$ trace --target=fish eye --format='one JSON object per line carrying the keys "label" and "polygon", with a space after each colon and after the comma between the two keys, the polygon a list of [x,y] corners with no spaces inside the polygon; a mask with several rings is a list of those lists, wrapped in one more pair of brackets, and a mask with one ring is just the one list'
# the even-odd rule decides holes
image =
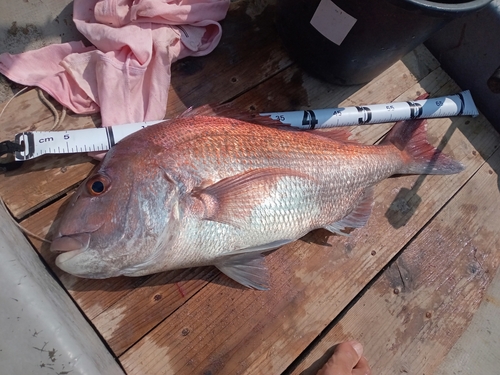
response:
{"label": "fish eye", "polygon": [[87,181],[86,186],[88,193],[93,196],[98,196],[104,193],[108,190],[110,183],[109,179],[106,177],[102,175],[96,175],[92,177]]}

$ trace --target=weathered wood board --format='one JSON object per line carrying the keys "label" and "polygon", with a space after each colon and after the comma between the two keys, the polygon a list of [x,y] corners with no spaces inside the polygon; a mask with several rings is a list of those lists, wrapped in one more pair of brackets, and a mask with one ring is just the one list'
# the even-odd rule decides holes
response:
{"label": "weathered wood board", "polygon": [[[122,364],[129,373],[154,373],[162,367],[181,373],[211,371],[215,373],[256,373],[268,371],[275,373],[285,370],[308,345],[399,251],[482,165],[486,156],[492,154],[499,139],[495,132],[489,129],[483,117],[472,120],[468,118],[430,120],[430,138],[434,144],[445,146],[444,150],[467,165],[466,171],[456,176],[413,176],[387,180],[377,189],[376,202],[372,219],[367,227],[353,232],[348,240],[319,231],[268,256],[268,261],[273,279],[271,291],[265,293],[243,290],[210,267],[162,274],[136,279],[120,278],[103,281],[79,279],[63,273],[53,266],[53,255],[49,253],[47,245],[40,247],[43,255],[116,354],[121,356]],[[457,88],[441,69],[437,68],[426,76],[402,86],[392,100],[404,100],[419,94],[425,86],[434,96],[455,92]],[[380,100],[376,95],[390,95],[384,90],[395,90],[382,80],[367,86],[369,91],[361,90],[348,97],[349,103],[358,104]],[[48,230],[47,223],[54,219],[59,209],[59,202],[25,220],[26,227],[43,234]],[[391,125],[373,127],[356,127],[353,132],[358,140],[372,143],[378,140]],[[240,105],[252,105],[261,95],[257,86],[255,95],[250,92],[234,101]],[[306,86],[312,79],[293,67],[281,74],[303,74],[302,81],[296,89]],[[308,94],[309,104],[324,99],[324,93],[316,88],[317,94]],[[396,64],[389,78],[405,68],[404,64]],[[147,361],[148,356],[163,357],[164,361]],[[251,357],[238,358],[239,351]],[[216,354],[221,358],[214,364],[213,358]],[[385,238],[391,238],[391,244],[385,243]],[[269,350],[276,355],[268,357]]]}
{"label": "weathered wood board", "polygon": [[[20,219],[47,203],[60,196],[80,182],[84,176],[90,172],[94,164],[89,156],[81,154],[64,156],[46,156],[26,162],[18,169],[0,174],[0,193],[10,211],[16,218]],[[6,108],[1,119],[2,123],[7,125],[0,127],[0,140],[14,140],[14,135],[25,131],[42,130],[55,130],[88,128],[100,123],[98,116],[81,116],[68,114],[63,121],[60,126],[54,127],[54,114],[41,102],[35,89],[31,89],[15,98]],[[55,105],[56,110],[60,113],[61,106]],[[1,112],[6,103],[0,107]]]}
{"label": "weathered wood board", "polygon": [[[459,265],[470,259],[469,243],[456,248],[456,241],[467,238],[477,242],[477,254],[492,254],[480,261],[494,271],[499,264],[493,254],[482,247],[497,242],[498,232],[491,234],[478,229],[486,216],[477,212],[487,203],[479,203],[467,192],[474,188],[496,197],[492,180],[485,163],[498,148],[500,137],[483,117],[474,118],[433,119],[429,121],[429,141],[465,165],[465,172],[450,176],[408,176],[389,179],[377,186],[372,217],[366,227],[354,230],[348,239],[319,230],[266,256],[271,276],[271,291],[259,292],[242,288],[212,267],[188,269],[137,278],[122,277],[104,280],[85,280],[64,273],[55,266],[48,244],[32,239],[32,243],[129,374],[287,374],[313,370],[313,365],[337,340],[353,337],[363,341],[376,370],[391,369],[422,369],[414,363],[404,363],[406,350],[420,350],[419,355],[434,358],[425,369],[431,369],[451,346],[457,335],[453,335],[433,354],[432,347],[418,344],[427,330],[445,332],[450,311],[460,308],[465,326],[481,300],[471,292],[486,286],[490,279],[480,270],[459,269]],[[290,62],[280,45],[272,24],[273,5],[255,0],[241,0],[233,3],[224,25],[224,36],[220,46],[208,57],[183,59],[173,65],[167,117],[175,116],[190,106],[228,102],[242,111],[258,112],[323,108],[410,100],[424,92],[436,97],[461,91],[424,47],[419,47],[374,80],[363,86],[341,87],[318,81]],[[95,164],[87,155],[39,158],[17,170],[0,175],[0,193],[16,218],[24,218],[22,225],[42,237],[51,238],[69,196]],[[54,118],[31,91],[16,99],[7,110],[9,127],[0,131],[4,138],[28,129],[50,129]],[[362,322],[371,322],[364,306],[371,303],[381,320],[388,310],[393,312],[390,329],[380,332],[374,327],[364,331],[356,326],[358,314]],[[378,142],[393,124],[352,127],[352,139],[369,144]],[[99,123],[98,117],[68,115],[64,128],[92,127]],[[414,267],[408,271],[414,283],[394,294],[398,273],[409,261]],[[392,358],[377,343],[378,334],[393,339]],[[467,204],[476,206],[466,228],[458,224]],[[429,299],[435,302],[429,318],[421,319],[419,307]],[[445,295],[442,289],[431,289],[440,280],[458,293]],[[444,280],[444,265],[456,269],[456,277]],[[437,245],[436,230],[447,238]],[[403,318],[419,316],[416,324]],[[390,264],[390,268],[376,280],[378,274]],[[448,217],[453,225],[440,221]],[[440,254],[449,254],[448,258],[440,260]],[[417,323],[423,327],[419,337]],[[23,124],[28,116],[31,124]]]}
{"label": "weathered wood board", "polygon": [[[208,56],[186,58],[173,64],[172,69],[172,79],[167,107],[167,118],[175,117],[190,107],[196,107],[204,104],[225,102],[246,91],[291,65],[290,61],[283,49],[273,29],[272,19],[274,6],[266,2],[242,0],[231,4],[227,17],[223,22],[224,32],[219,47]],[[0,191],[9,209],[16,218],[20,219],[53,200],[79,183],[90,171],[94,165],[90,157],[82,155],[69,156],[45,156],[25,163],[20,169],[0,175]],[[53,115],[38,98],[34,89],[14,99],[4,113],[2,120],[7,126],[0,128],[1,140],[12,139],[16,133],[33,130],[51,130],[54,123]],[[58,129],[69,129],[86,128],[100,125],[99,117],[79,116],[69,114]],[[33,184],[33,179],[40,182]]]}
{"label": "weathered wood board", "polygon": [[298,375],[315,374],[331,353],[335,343],[353,339],[361,340],[365,345],[365,353],[375,374],[432,374],[448,351],[464,331],[482,300],[485,291],[498,268],[500,261],[500,234],[497,226],[500,221],[500,194],[499,187],[500,165],[500,151],[497,151],[418,236],[381,275],[340,321],[336,323],[292,373]]}
{"label": "weathered wood board", "polygon": [[[447,148],[452,149],[455,157],[467,164],[467,171],[456,176],[405,177],[383,181],[376,190],[372,220],[365,228],[354,231],[348,239],[326,236],[321,230],[268,256],[267,260],[272,277],[270,292],[242,291],[235,287],[221,288],[218,284],[231,286],[231,282],[221,275],[194,296],[120,358],[125,369],[131,374],[170,372],[176,373],[249,374],[279,373],[285,370],[310,343],[372,279],[421,229],[476,171],[483,163],[482,157],[469,157],[474,150],[464,146],[463,135],[456,130],[447,141]],[[445,136],[446,127],[430,129],[435,140]]]}

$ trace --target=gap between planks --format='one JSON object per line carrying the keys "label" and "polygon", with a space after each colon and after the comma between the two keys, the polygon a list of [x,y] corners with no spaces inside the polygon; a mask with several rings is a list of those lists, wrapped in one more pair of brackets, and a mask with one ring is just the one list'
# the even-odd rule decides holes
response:
{"label": "gap between planks", "polygon": [[[372,365],[373,372],[378,374],[411,373],[432,373],[468,325],[482,300],[484,292],[498,270],[500,255],[497,250],[500,240],[497,224],[500,219],[499,194],[500,152],[497,150],[439,213],[391,264],[349,310],[324,333],[309,350],[283,374],[312,375],[321,367],[331,354],[333,345],[344,340],[357,339],[365,343],[365,354]],[[449,249],[445,256],[439,253],[439,249]],[[364,305],[370,305],[369,311],[365,310]],[[450,246],[443,247],[449,241]]]}
{"label": "gap between planks", "polygon": [[[106,300],[100,298],[107,294],[105,291],[107,283],[105,283],[103,293],[92,293],[95,294],[91,300],[89,300],[90,305],[86,303],[82,300],[76,295],[74,296],[77,302],[82,305],[82,309],[93,319],[94,319],[101,315],[102,311],[103,310],[92,312],[93,309],[107,306],[100,303]],[[362,91],[351,97],[351,101],[366,102],[370,100],[375,100],[370,96],[376,95],[377,97],[384,93],[383,89],[377,91],[377,87],[380,83],[372,85],[375,86],[372,90],[370,85],[368,86],[367,91]],[[392,74],[388,74],[387,77],[389,81],[389,85],[384,85],[385,87],[389,87],[389,92],[391,89],[392,81],[393,77],[399,75],[394,73],[394,71],[404,71],[405,65],[400,63],[393,68]],[[59,271],[59,276],[62,277],[64,283],[68,289],[74,288],[76,286],[72,277],[68,275],[62,274]],[[133,291],[141,285],[147,285],[144,282],[148,283],[148,281],[140,280],[135,280],[134,282],[126,281],[124,285],[128,285],[134,289],[127,293],[135,293]],[[315,92],[308,92],[310,99],[315,101],[319,99],[320,100],[324,100],[324,92],[320,90]],[[412,92],[420,90],[420,84],[412,86],[407,83],[407,92],[408,98],[412,98],[416,95]],[[432,76],[429,80],[431,82],[436,82],[436,77],[439,78],[438,81],[442,82],[444,76],[440,73]],[[368,128],[364,127],[360,127],[360,133],[365,132],[369,133],[377,129],[377,127]],[[309,87],[314,87],[315,85],[311,86],[308,82],[313,79],[307,76],[304,81],[305,86],[310,85]],[[117,294],[117,298],[112,298],[116,301],[109,305],[108,309],[112,306],[116,304],[120,299]],[[89,282],[87,283],[92,290],[96,284],[95,282]],[[110,310],[111,317],[116,317],[121,314],[116,315],[116,311]],[[245,95],[245,97],[248,97],[247,102],[251,102],[252,97],[255,97],[255,95],[250,96],[250,94]],[[95,300],[95,298],[100,299],[100,302],[96,305],[93,304],[92,300]],[[102,321],[105,322],[106,320],[105,315],[102,315]],[[399,80],[397,88],[403,83]],[[118,286],[125,281],[120,280]],[[329,90],[328,85],[324,85],[322,87],[327,87],[327,90]],[[152,323],[152,324],[153,328],[154,327],[158,326]],[[85,293],[81,296],[88,295],[88,293]],[[105,327],[108,323],[103,323]],[[409,80],[408,83],[411,83],[413,81]],[[425,76],[423,81],[421,82],[425,82]],[[143,337],[142,333],[139,337]],[[380,134],[376,137],[379,137],[381,133],[377,133]],[[138,289],[137,293],[141,292]],[[50,254],[45,254],[48,255],[50,258]],[[411,77],[407,76],[408,79]],[[156,294],[151,296],[154,297]],[[267,85],[265,83],[263,86]],[[393,84],[396,85],[396,82]],[[376,130],[378,131],[381,129]]]}
{"label": "gap between planks", "polygon": [[[149,335],[120,358],[125,368],[132,373],[156,372],[159,366],[167,366],[172,372],[209,371],[216,373],[260,373],[264,371],[280,372],[284,370],[281,366],[288,366],[287,359],[300,348],[288,346],[272,333],[279,328],[280,322],[287,325],[284,334],[294,338],[299,342],[311,336],[306,329],[315,321],[310,313],[307,322],[303,321],[277,302],[292,299],[294,306],[311,307],[328,297],[317,295],[320,291],[326,295],[333,293],[319,286],[316,281],[314,285],[308,285],[312,280],[321,279],[327,276],[313,275],[324,266],[325,259],[318,264],[318,259],[308,259],[308,265],[296,260],[295,256],[302,253],[306,246],[299,241],[269,256],[269,259],[280,259],[271,263],[271,274],[275,279],[272,290],[264,294],[255,294],[250,291],[241,294],[236,291],[218,288],[216,284],[210,284],[173,314]],[[396,253],[431,219],[449,197],[454,194],[485,161],[478,155],[473,155],[473,148],[469,145],[463,150],[465,136],[460,132],[453,132],[452,147],[448,145],[445,149],[455,151],[455,156],[467,162],[468,168],[465,174],[445,177],[441,176],[425,178],[424,183],[419,183],[419,193],[426,197],[429,213],[422,214],[424,207],[420,208],[420,214],[414,216],[409,224],[390,234],[393,244],[399,236],[402,242],[398,246]],[[391,251],[384,255],[384,247],[389,246],[377,229],[377,224],[372,220],[367,227],[353,232],[353,236],[348,242],[362,239],[364,245],[369,246],[365,238],[367,232],[371,233],[370,243],[375,243],[382,247],[377,250],[377,256],[384,265],[392,258]],[[266,313],[272,322],[266,324],[254,333],[250,327],[245,327],[245,321],[250,313],[257,321],[263,317],[259,307],[261,303],[270,306],[275,306],[276,310]],[[292,274],[299,272],[306,281],[304,285],[297,285],[299,292],[290,290],[281,268],[278,272],[276,265],[287,264],[287,257]],[[347,305],[364,285],[364,281],[359,281],[361,288],[350,286],[333,284],[332,288],[350,292],[330,298],[342,297]],[[467,135],[488,124],[478,118],[470,127],[465,125],[466,119],[458,119],[453,122]],[[390,186],[408,186],[409,181],[417,182],[419,177],[412,177],[389,181],[384,183],[386,195],[392,195]],[[492,144],[499,139],[491,139],[486,127],[481,134],[482,151],[492,153],[493,149]],[[328,311],[341,311],[336,301],[334,305],[316,312],[319,326],[324,321],[334,319],[320,317]],[[159,355],[160,352],[166,355],[165,360],[155,364],[144,359],[150,356]],[[197,338],[180,338],[175,335],[187,328]],[[308,296],[315,289],[318,300],[305,300],[301,303],[303,296]],[[220,316],[222,327],[216,322],[207,319],[214,312]],[[227,300],[235,298],[234,302],[226,306],[227,311],[219,306],[221,300]],[[208,336],[206,332],[216,332],[223,328],[224,337]],[[379,205],[375,205],[373,217],[383,217]],[[431,135],[442,134],[446,131],[437,128],[431,128]],[[223,367],[211,362],[210,358],[218,358],[226,365]],[[434,123],[450,126],[450,121],[445,118]],[[386,233],[387,223],[381,221],[379,229]],[[358,277],[351,272],[346,278],[354,282]],[[362,264],[364,272],[372,273],[368,264]],[[197,339],[201,340],[204,350],[196,345]],[[342,243],[342,239],[334,238],[331,243]],[[223,277],[218,277],[218,282],[224,285]],[[191,349],[187,352],[182,349],[185,345]],[[450,192],[449,186],[458,186]],[[300,293],[301,286],[308,289]],[[242,353],[238,356],[238,349],[246,353]],[[183,361],[187,361],[187,365],[182,366]],[[382,268],[378,263],[375,269]],[[248,303],[255,298],[253,305]],[[282,321],[283,313],[287,318]],[[244,341],[246,350],[241,346]],[[292,248],[297,251],[289,253]],[[186,316],[193,317],[187,321]],[[405,220],[404,216],[397,220]],[[352,243],[349,248],[354,249]],[[267,327],[268,331],[261,331]]]}
{"label": "gap between planks", "polygon": [[[432,221],[437,217],[445,210],[449,209],[448,204],[458,195],[462,194],[467,185],[472,180],[476,178],[482,178],[477,174],[481,174],[485,165],[491,160],[496,159],[500,160],[499,155],[500,151],[497,151],[485,161],[476,172],[469,177],[461,188],[445,202],[445,205],[425,224],[408,242],[366,285],[345,307],[335,318],[304,350],[290,365],[287,369],[283,371],[282,375],[314,375],[326,362],[333,352],[332,338],[336,337],[335,334],[335,328],[343,319],[347,314],[357,314],[351,311],[359,303],[363,303],[363,299],[366,293],[368,293],[374,284],[379,283],[381,278],[387,275],[388,270],[392,267],[396,267],[401,279],[404,284],[404,277],[398,267],[397,262],[415,241],[419,241],[419,237],[421,233],[426,231],[428,227],[433,225]],[[347,337],[342,339],[343,341],[357,338],[353,337]],[[311,358],[317,358],[322,357],[313,363]]]}

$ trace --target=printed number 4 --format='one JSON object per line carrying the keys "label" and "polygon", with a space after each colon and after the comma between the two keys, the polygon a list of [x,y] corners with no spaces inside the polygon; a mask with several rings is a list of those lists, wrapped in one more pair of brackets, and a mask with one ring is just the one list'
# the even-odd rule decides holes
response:
{"label": "printed number 4", "polygon": [[315,111],[309,110],[305,111],[304,112],[304,117],[303,115],[302,125],[304,126],[308,126],[311,128],[309,129],[314,129],[315,127],[318,123],[318,121],[314,112]]}

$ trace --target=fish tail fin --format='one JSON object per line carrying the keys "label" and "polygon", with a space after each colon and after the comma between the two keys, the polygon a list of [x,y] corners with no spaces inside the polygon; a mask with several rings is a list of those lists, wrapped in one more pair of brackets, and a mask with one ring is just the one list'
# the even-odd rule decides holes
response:
{"label": "fish tail fin", "polygon": [[464,165],[444,154],[428,142],[426,132],[427,122],[424,118],[417,120],[398,121],[384,139],[381,144],[392,144],[398,148],[401,152],[405,161],[404,166],[396,173],[403,174],[453,174],[458,173],[464,169]]}

